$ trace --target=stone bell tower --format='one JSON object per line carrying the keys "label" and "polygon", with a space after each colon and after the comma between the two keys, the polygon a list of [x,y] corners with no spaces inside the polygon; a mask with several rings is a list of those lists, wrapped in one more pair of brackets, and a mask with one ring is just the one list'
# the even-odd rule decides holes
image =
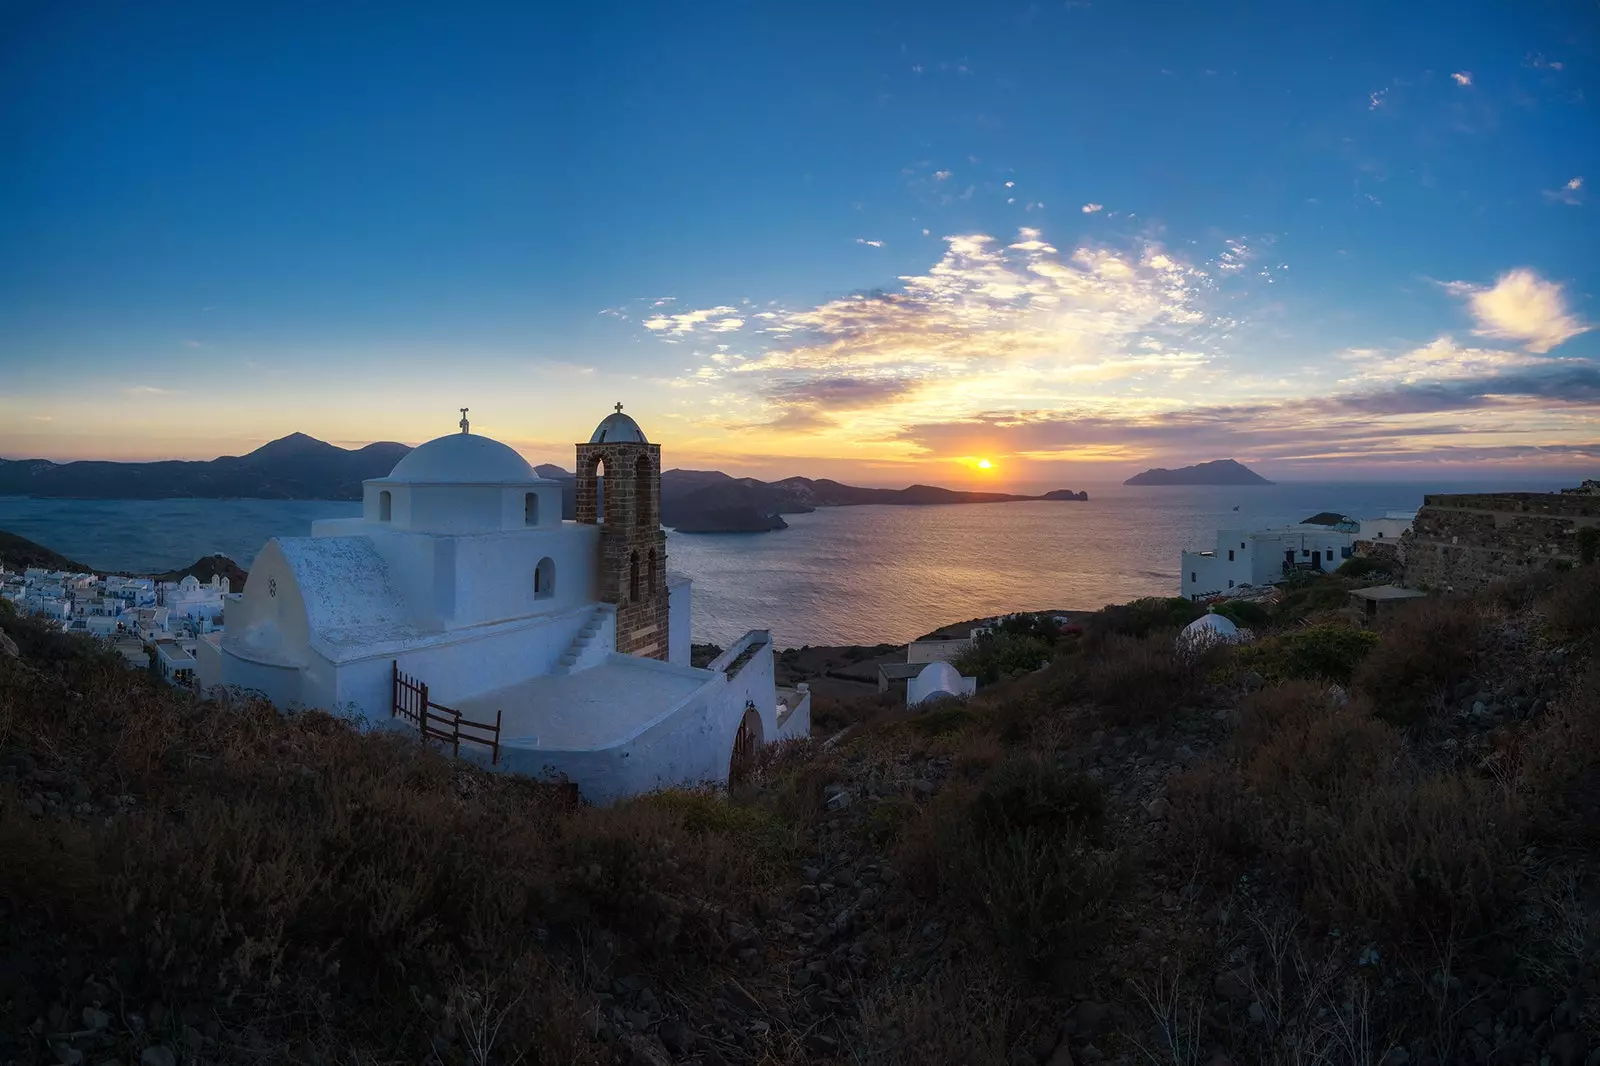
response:
{"label": "stone bell tower", "polygon": [[623,413],[621,403],[599,424],[587,444],[576,444],[576,521],[601,525],[599,568],[601,600],[616,605],[616,642],[618,652],[663,660],[668,658],[668,599],[666,583],[666,537],[660,524],[661,446],[649,443],[635,421]]}

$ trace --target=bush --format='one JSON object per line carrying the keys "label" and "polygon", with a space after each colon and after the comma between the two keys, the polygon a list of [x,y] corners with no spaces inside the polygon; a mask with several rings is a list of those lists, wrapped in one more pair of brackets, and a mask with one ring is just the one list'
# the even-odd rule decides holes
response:
{"label": "bush", "polygon": [[1559,576],[1555,581],[1543,604],[1546,620],[1555,634],[1564,639],[1577,639],[1600,631],[1600,567],[1584,566]]}
{"label": "bush", "polygon": [[1365,556],[1353,556],[1341,564],[1335,572],[1338,576],[1353,579],[1365,579],[1377,575],[1390,573],[1390,567],[1385,563],[1373,558]]}
{"label": "bush", "polygon": [[1217,648],[1206,650],[1198,659],[1186,660],[1175,651],[1175,634],[1164,633],[1143,639],[1118,635],[1107,638],[1096,651],[1086,652],[1082,671],[1077,680],[1083,694],[1109,713],[1114,720],[1125,723],[1157,720],[1171,714],[1197,687],[1206,665],[1223,652]]}
{"label": "bush", "polygon": [[1254,669],[1269,680],[1318,679],[1344,684],[1350,683],[1354,671],[1379,640],[1376,633],[1337,624],[1323,624],[1296,629],[1270,637],[1239,651],[1240,666]]}
{"label": "bush", "polygon": [[1183,597],[1147,597],[1121,605],[1109,605],[1090,619],[1088,631],[1090,635],[1103,638],[1114,635],[1143,638],[1158,630],[1179,629],[1206,613],[1204,607]]}
{"label": "bush", "polygon": [[1230,600],[1214,606],[1214,612],[1227,618],[1241,628],[1259,629],[1268,625],[1271,620],[1270,614],[1265,607],[1256,602],[1244,600]]}
{"label": "bush", "polygon": [[1349,794],[1307,850],[1313,898],[1327,914],[1378,924],[1403,941],[1441,943],[1452,937],[1469,937],[1499,928],[1512,912],[1521,846],[1521,811],[1511,796],[1494,783],[1459,773],[1444,773],[1413,782],[1399,778]]}
{"label": "bush", "polygon": [[1476,666],[1483,625],[1473,606],[1460,600],[1429,599],[1399,606],[1384,623],[1378,643],[1355,674],[1354,683],[1371,698],[1381,719],[1407,727],[1422,720],[1453,686],[1469,678]]}
{"label": "bush", "polygon": [[1600,556],[1600,526],[1587,526],[1577,531],[1576,540],[1580,563],[1586,567],[1595,565]]}
{"label": "bush", "polygon": [[949,788],[922,812],[905,837],[901,858],[916,883],[926,884],[959,908],[981,915],[997,949],[1007,961],[1029,975],[1046,976],[1096,941],[1127,869],[1121,854],[1102,845],[1105,813],[1097,784],[1037,756],[1012,756],[994,767],[975,791],[971,786]]}
{"label": "bush", "polygon": [[1002,676],[1031,672],[1050,660],[1052,653],[1051,645],[1038,637],[1006,632],[993,632],[982,636],[972,646],[950,662],[963,676],[975,677],[980,685],[996,683]]}
{"label": "bush", "polygon": [[1032,830],[1060,833],[1078,832],[1093,844],[1104,841],[1104,804],[1099,785],[1081,774],[1066,771],[1038,756],[1028,755],[1009,757],[994,767],[971,803],[971,817],[981,840],[991,841],[1012,833]]}

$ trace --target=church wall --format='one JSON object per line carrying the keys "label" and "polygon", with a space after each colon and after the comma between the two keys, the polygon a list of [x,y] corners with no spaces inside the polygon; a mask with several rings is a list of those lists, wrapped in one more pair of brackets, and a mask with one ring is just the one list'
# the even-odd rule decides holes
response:
{"label": "church wall", "polygon": [[502,489],[502,499],[501,528],[509,530],[529,528],[527,524],[526,497],[530,494],[537,496],[537,525],[533,528],[558,529],[562,523],[562,506],[561,489],[559,485],[533,487],[521,487]]}
{"label": "church wall", "polygon": [[738,660],[751,646],[757,649],[731,676],[725,674],[728,684],[716,710],[717,714],[728,723],[722,755],[725,760],[731,756],[732,742],[747,702],[755,705],[762,722],[764,743],[778,737],[776,695],[775,665],[769,631],[752,630],[732,645],[710,665],[712,670],[722,671]]}
{"label": "church wall", "polygon": [[239,658],[224,646],[221,651],[221,685],[247,692],[258,692],[282,710],[298,706],[301,701],[300,671],[296,668],[263,664]]}
{"label": "church wall", "polygon": [[[501,766],[505,771],[543,778],[554,772],[577,784],[584,798],[595,804],[609,804],[625,797],[661,788],[726,783],[733,740],[742,713],[743,701],[739,700],[740,715],[728,716],[729,688],[724,684],[718,684],[693,694],[675,710],[637,736],[606,749],[583,751],[554,751],[505,745],[501,751]],[[675,669],[663,663],[662,669]]]}
{"label": "church wall", "polygon": [[676,665],[687,666],[691,665],[691,647],[692,583],[685,579],[669,582],[668,637],[668,661]]}
{"label": "church wall", "polygon": [[275,625],[285,654],[302,658],[309,646],[309,632],[305,604],[295,575],[274,538],[268,542],[252,564],[252,578],[238,604],[230,606],[226,626],[230,633],[244,632],[266,624]]}
{"label": "church wall", "polygon": [[470,532],[502,528],[502,493],[498,487],[477,485],[415,485],[411,489],[409,529],[431,532]]}
{"label": "church wall", "polygon": [[581,606],[576,609],[488,635],[478,635],[423,648],[344,663],[338,666],[337,683],[321,706],[344,713],[349,707],[374,722],[390,717],[392,693],[392,664],[397,658],[402,671],[429,685],[431,699],[448,706],[457,701],[549,673],[592,615],[592,607]]}
{"label": "church wall", "polygon": [[[457,540],[455,567],[456,603],[452,627],[487,623],[539,613],[555,613],[598,602],[595,569],[597,529],[564,524],[556,529],[475,536]],[[554,596],[539,600],[534,593],[534,573],[540,559],[550,557],[555,569]]]}

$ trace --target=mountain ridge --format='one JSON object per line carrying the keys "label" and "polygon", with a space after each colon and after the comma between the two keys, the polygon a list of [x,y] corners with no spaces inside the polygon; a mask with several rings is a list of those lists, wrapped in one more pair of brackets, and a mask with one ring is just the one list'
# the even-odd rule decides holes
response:
{"label": "mountain ridge", "polygon": [[[410,448],[394,442],[379,442],[349,450],[298,432],[267,443],[242,456],[224,456],[208,461],[166,461],[133,463],[87,460],[58,464],[42,459],[0,460],[0,495],[97,499],[235,498],[361,500],[363,480],[386,476]],[[920,505],[1041,501],[1086,501],[1088,494],[1061,488],[1040,496],[955,489],[919,484],[897,489],[850,486],[834,480],[792,476],[771,482],[714,471],[673,468],[662,473],[661,523],[682,532],[756,532],[786,529],[782,515],[807,513],[819,507],[871,504]],[[537,475],[562,482],[563,518],[575,517],[575,475],[558,465],[547,463],[534,466]]]}

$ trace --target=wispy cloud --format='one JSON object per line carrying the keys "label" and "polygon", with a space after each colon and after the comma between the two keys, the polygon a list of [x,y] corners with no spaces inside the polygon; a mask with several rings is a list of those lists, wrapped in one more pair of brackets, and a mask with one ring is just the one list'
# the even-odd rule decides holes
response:
{"label": "wispy cloud", "polygon": [[1473,82],[1472,76],[1470,72],[1461,71],[1455,72],[1450,75],[1457,85],[1465,87],[1471,86]]}
{"label": "wispy cloud", "polygon": [[206,347],[201,341],[194,339],[186,339],[184,342],[185,346],[194,349],[202,349]]}
{"label": "wispy cloud", "polygon": [[125,387],[124,392],[130,395],[160,395],[169,394],[173,391],[165,388],[148,385],[134,385]]}
{"label": "wispy cloud", "polygon": [[1098,203],[1085,203],[1081,208],[1082,213],[1087,214],[1091,214],[1099,212],[1103,210],[1103,205]]}
{"label": "wispy cloud", "polygon": [[944,181],[948,179],[952,176],[952,171],[948,170],[940,170],[935,172],[934,177],[935,181]]}
{"label": "wispy cloud", "polygon": [[874,248],[881,248],[885,243],[881,240],[874,240],[857,237],[855,243]]}
{"label": "wispy cloud", "polygon": [[684,337],[697,332],[720,333],[736,331],[744,325],[743,312],[732,306],[723,305],[711,308],[672,314],[660,313],[642,322],[645,329],[668,338]]}
{"label": "wispy cloud", "polygon": [[1376,110],[1383,106],[1389,90],[1385,88],[1373,92],[1369,94],[1369,110]]}
{"label": "wispy cloud", "polygon": [[1445,291],[1467,300],[1469,310],[1477,323],[1476,335],[1520,342],[1529,352],[1542,353],[1592,328],[1569,310],[1562,285],[1543,279],[1529,268],[1517,268],[1500,275],[1493,286],[1484,286],[1462,281],[1445,283]]}
{"label": "wispy cloud", "polygon": [[1525,65],[1537,69],[1545,69],[1560,72],[1564,67],[1564,63],[1557,61],[1549,61],[1542,53],[1535,53],[1527,57]]}
{"label": "wispy cloud", "polygon": [[1575,176],[1567,181],[1558,190],[1544,190],[1543,195],[1547,200],[1563,203],[1575,207],[1583,202],[1584,179],[1580,176]]}

